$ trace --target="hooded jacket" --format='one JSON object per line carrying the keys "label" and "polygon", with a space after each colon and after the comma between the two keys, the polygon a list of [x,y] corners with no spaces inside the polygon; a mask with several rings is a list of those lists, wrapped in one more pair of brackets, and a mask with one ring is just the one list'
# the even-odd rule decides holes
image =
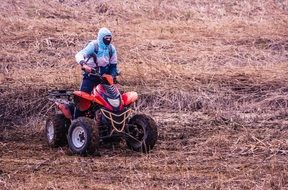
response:
{"label": "hooded jacket", "polygon": [[[113,36],[112,35],[112,33],[106,28],[101,28],[98,33],[97,40],[92,40],[94,41],[89,42],[87,46],[76,54],[75,59],[76,57],[76,62],[79,63],[82,61],[86,61],[89,59],[87,63],[87,65],[94,68],[96,67],[96,63],[94,61],[91,57],[96,54],[97,59],[97,63],[100,68],[100,73],[101,75],[105,73],[107,74],[111,74],[112,76],[116,76],[117,74],[117,54],[116,49],[112,44],[106,45],[103,41],[104,36],[109,35]],[[98,45],[98,52],[95,48],[95,43],[99,44]],[[109,52],[111,48],[111,56],[110,58]]]}

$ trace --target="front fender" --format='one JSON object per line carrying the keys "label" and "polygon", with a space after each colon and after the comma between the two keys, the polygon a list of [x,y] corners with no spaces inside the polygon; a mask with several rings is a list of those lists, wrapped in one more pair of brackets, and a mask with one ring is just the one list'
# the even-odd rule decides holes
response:
{"label": "front fender", "polygon": [[91,95],[85,92],[80,91],[76,91],[72,93],[76,96],[74,96],[74,100],[76,104],[76,107],[81,111],[85,111],[89,109],[91,105],[91,103],[94,99]]}
{"label": "front fender", "polygon": [[124,106],[126,106],[130,105],[130,104],[135,102],[138,98],[138,96],[137,92],[133,92],[134,91],[130,92],[127,92],[123,94],[122,93],[122,98]]}

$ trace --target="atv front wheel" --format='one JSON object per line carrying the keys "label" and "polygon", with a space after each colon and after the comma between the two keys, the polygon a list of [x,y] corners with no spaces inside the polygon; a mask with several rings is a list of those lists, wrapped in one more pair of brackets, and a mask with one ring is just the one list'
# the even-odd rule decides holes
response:
{"label": "atv front wheel", "polygon": [[98,126],[97,126],[95,121],[89,118],[83,117],[79,117],[73,121],[69,129],[67,138],[68,140],[69,147],[72,153],[81,155],[92,154],[98,149],[99,145],[100,138],[99,135],[99,131]]}
{"label": "atv front wheel", "polygon": [[157,140],[158,134],[157,130],[157,126],[155,122],[152,118],[148,116],[143,114],[139,114],[132,117],[129,122],[126,131],[128,135],[126,139],[127,146],[131,149],[135,151],[147,153],[153,148]]}
{"label": "atv front wheel", "polygon": [[66,136],[70,122],[63,114],[55,114],[57,115],[52,115],[47,118],[45,128],[45,135],[49,146],[52,147],[56,147],[63,146],[67,144],[67,140]]}

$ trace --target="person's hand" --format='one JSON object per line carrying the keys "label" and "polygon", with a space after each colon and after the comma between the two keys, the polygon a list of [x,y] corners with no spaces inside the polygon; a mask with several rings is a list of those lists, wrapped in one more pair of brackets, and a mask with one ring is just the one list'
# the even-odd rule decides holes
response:
{"label": "person's hand", "polygon": [[82,70],[86,71],[84,72],[91,73],[92,72],[92,68],[86,64],[83,64],[82,66]]}

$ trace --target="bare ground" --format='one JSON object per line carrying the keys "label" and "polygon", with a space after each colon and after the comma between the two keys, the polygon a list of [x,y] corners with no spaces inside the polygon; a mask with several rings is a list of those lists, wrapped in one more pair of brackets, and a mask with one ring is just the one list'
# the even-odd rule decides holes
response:
{"label": "bare ground", "polygon": [[70,155],[66,147],[58,149],[50,149],[43,140],[40,132],[44,122],[36,122],[31,126],[21,129],[7,130],[2,133],[1,140],[1,184],[4,189],[125,189],[244,189],[283,189],[287,187],[287,139],[288,135],[287,128],[287,122],[282,124],[270,122],[253,123],[253,125],[244,126],[234,122],[219,120],[211,120],[212,118],[195,111],[192,115],[185,113],[172,113],[154,112],[152,114],[159,124],[159,140],[155,149],[148,156],[128,150],[124,142],[117,146],[101,146],[101,155],[82,157]]}

